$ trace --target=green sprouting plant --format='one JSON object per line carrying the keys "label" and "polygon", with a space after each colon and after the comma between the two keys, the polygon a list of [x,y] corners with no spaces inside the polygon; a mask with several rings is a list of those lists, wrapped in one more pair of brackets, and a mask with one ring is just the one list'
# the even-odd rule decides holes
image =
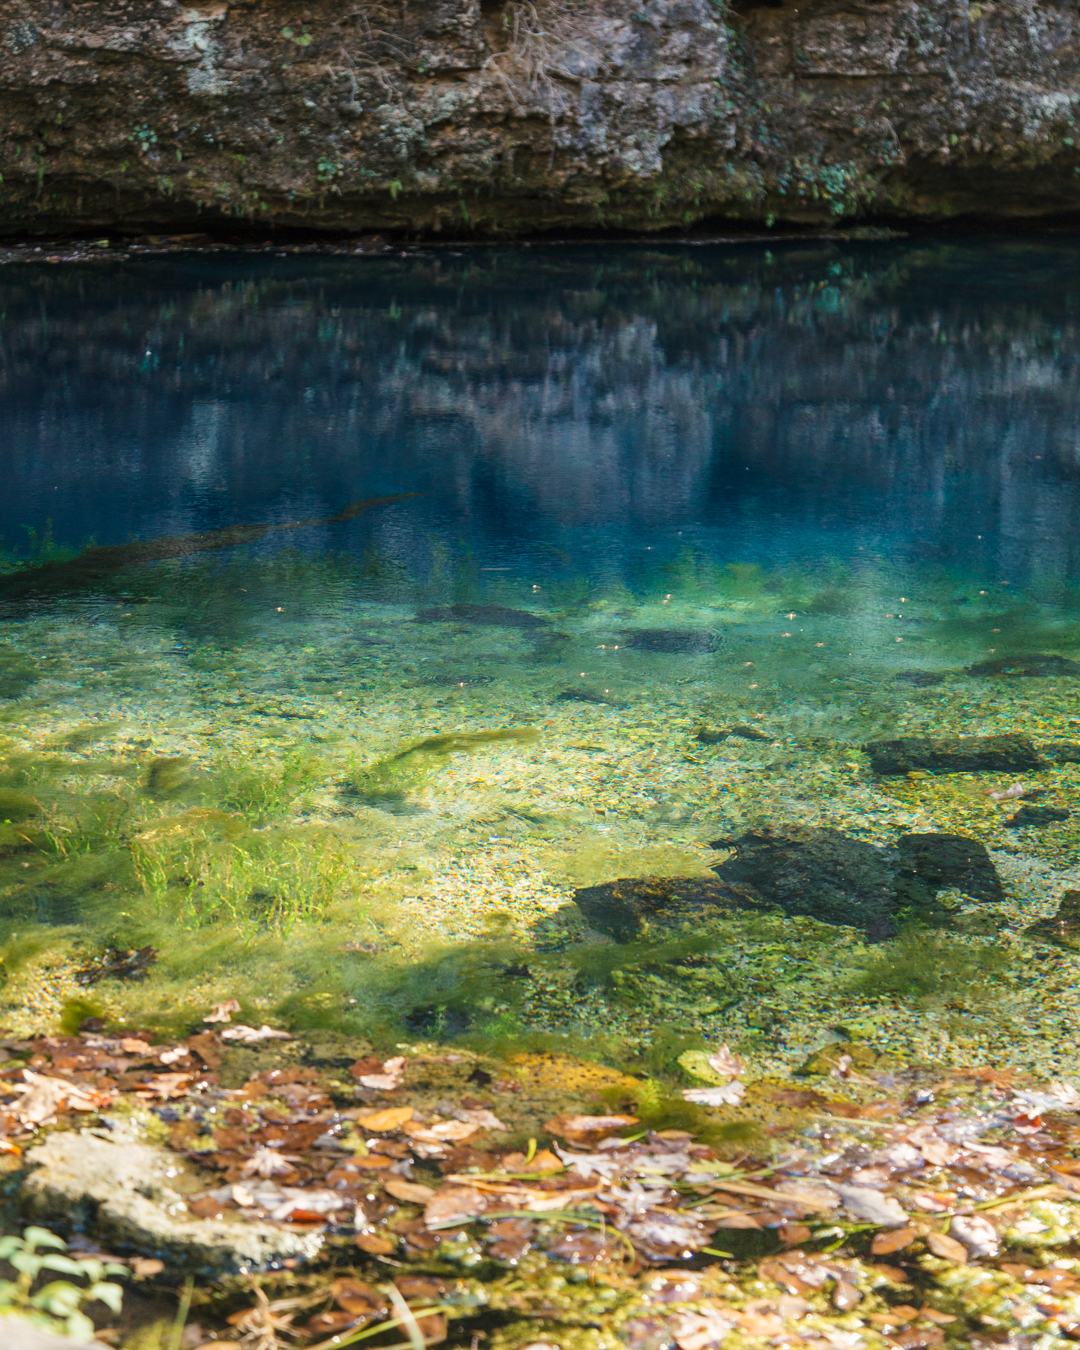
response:
{"label": "green sprouting plant", "polygon": [[[21,1236],[0,1236],[0,1259],[8,1262],[19,1273],[15,1281],[0,1281],[0,1316],[16,1317],[46,1331],[65,1334],[76,1341],[87,1342],[95,1336],[95,1325],[82,1308],[97,1301],[104,1303],[116,1314],[120,1314],[124,1290],[121,1285],[104,1279],[105,1275],[126,1275],[126,1267],[94,1258],[76,1260],[66,1255],[67,1243],[46,1229],[30,1225]],[[87,1280],[85,1287],[66,1280],[53,1280],[32,1293],[36,1279],[44,1271],[53,1271]]]}
{"label": "green sprouting plant", "polygon": [[131,847],[135,869],[145,892],[155,898],[160,911],[171,911],[174,923],[189,930],[224,923],[248,932],[267,931],[287,937],[297,923],[317,918],[343,890],[352,873],[345,855],[330,840],[260,835],[221,842],[191,836],[177,841],[138,841]]}
{"label": "green sprouting plant", "polygon": [[253,825],[262,826],[273,818],[286,814],[298,797],[310,790],[325,772],[325,765],[304,750],[296,750],[285,755],[277,765],[242,770],[225,762],[218,766],[217,775],[223,789],[222,803],[238,811]]}

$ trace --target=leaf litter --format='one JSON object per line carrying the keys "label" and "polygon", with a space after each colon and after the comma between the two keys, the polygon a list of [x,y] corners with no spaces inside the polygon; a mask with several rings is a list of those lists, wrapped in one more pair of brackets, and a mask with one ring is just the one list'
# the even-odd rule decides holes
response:
{"label": "leaf litter", "polygon": [[[1080,1338],[1080,1260],[1071,1254],[1080,1236],[1080,1091],[1067,1082],[1036,1083],[1008,1070],[866,1072],[849,1081],[833,1073],[842,1095],[734,1078],[747,1069],[725,1046],[709,1059],[712,1072],[743,1090],[706,1123],[770,1104],[778,1122],[743,1144],[718,1142],[708,1129],[645,1129],[636,1113],[612,1111],[598,1095],[592,1108],[532,1119],[527,1149],[520,1142],[522,1084],[484,1068],[478,1055],[425,1053],[423,1046],[352,1062],[344,1085],[340,1073],[300,1066],[259,1070],[238,1088],[223,1088],[216,1070],[236,1028],[219,1015],[215,1029],[156,1046],[150,1034],[46,1036],[3,1044],[10,1057],[0,1070],[0,1156],[14,1169],[40,1132],[135,1110],[155,1122],[169,1149],[193,1162],[209,1184],[187,1201],[190,1216],[322,1233],[331,1263],[312,1266],[300,1296],[274,1299],[271,1273],[249,1276],[249,1305],[222,1318],[216,1341],[256,1350],[348,1344],[364,1331],[406,1334],[401,1347],[434,1344],[500,1307],[521,1333],[492,1343],[513,1350],[583,1325],[575,1299],[544,1293],[543,1269],[588,1275],[590,1287],[609,1290],[609,1304],[593,1316],[631,1350],[787,1345],[842,1350],[932,1346],[963,1333],[957,1344],[1039,1346]],[[422,1089],[426,1063],[450,1061],[463,1083],[455,1098],[432,1102]],[[120,1257],[150,1280],[162,1275],[153,1253]],[[485,1100],[467,1093],[472,1080],[488,1080]]]}

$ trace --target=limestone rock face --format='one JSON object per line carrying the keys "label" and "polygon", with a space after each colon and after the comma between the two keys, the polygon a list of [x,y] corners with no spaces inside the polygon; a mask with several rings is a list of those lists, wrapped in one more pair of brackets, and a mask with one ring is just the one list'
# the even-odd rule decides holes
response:
{"label": "limestone rock face", "polygon": [[1080,52],[1076,6],[903,0],[741,0],[733,7],[702,0],[649,0],[632,7],[609,0],[370,0],[351,6],[315,0],[298,9],[274,0],[107,0],[95,6],[48,0],[6,0],[0,6],[0,89],[6,122],[0,225],[9,230],[115,227],[202,228],[228,220],[332,230],[405,229],[509,233],[568,227],[660,229],[718,216],[825,224],[867,212],[935,219],[965,212],[1018,217],[1080,207],[1074,107],[1080,94]]}
{"label": "limestone rock face", "polygon": [[178,1155],[139,1138],[134,1132],[117,1128],[108,1139],[87,1131],[55,1132],[27,1154],[27,1164],[34,1168],[24,1184],[24,1197],[30,1218],[94,1237],[107,1249],[123,1254],[130,1251],[163,1260],[171,1275],[194,1274],[207,1277],[244,1270],[266,1269],[288,1257],[306,1259],[315,1255],[323,1242],[320,1234],[292,1232],[267,1223],[197,1219],[190,1214],[187,1201],[209,1183]]}

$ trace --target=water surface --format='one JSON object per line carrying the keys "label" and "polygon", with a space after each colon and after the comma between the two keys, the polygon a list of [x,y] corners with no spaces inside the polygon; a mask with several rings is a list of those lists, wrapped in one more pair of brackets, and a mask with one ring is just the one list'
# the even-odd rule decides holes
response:
{"label": "water surface", "polygon": [[[1056,1073],[1074,1064],[1075,954],[1023,931],[1052,913],[1076,880],[1077,765],[1044,751],[1034,768],[879,772],[864,745],[896,736],[1025,734],[1039,748],[1075,735],[1080,493],[1077,246],[1067,239],[725,246],[642,245],[415,250],[388,259],[203,253],[84,266],[11,266],[0,276],[4,571],[0,576],[0,892],[8,954],[4,1019],[14,1027],[91,1014],[138,1027],[197,1021],[208,998],[237,997],[262,1020],[339,1027],[388,1045],[410,1037],[516,1043],[544,1033],[629,1064],[655,1046],[672,1073],[685,1046],[731,1043],[763,1073],[787,1074],[826,1041],[855,1040],[905,1061],[1018,1063]],[[800,911],[762,881],[765,908],[656,912],[632,941],[574,903],[580,888],[639,877],[705,880],[749,832],[794,827],[874,846],[895,871],[903,836],[947,832],[986,846],[1002,894],[950,875],[928,908],[901,904],[885,925],[811,897]],[[158,955],[145,980],[79,974],[103,953],[150,946]],[[274,526],[214,546],[194,536],[242,525]],[[1010,823],[1020,802],[1060,812],[1043,824]],[[104,550],[169,538],[158,554]],[[1034,797],[991,798],[1017,782]]]}

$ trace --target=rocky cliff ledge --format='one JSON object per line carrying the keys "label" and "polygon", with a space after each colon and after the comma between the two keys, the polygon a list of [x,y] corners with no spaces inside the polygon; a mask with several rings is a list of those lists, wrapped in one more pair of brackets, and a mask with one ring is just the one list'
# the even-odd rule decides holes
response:
{"label": "rocky cliff ledge", "polygon": [[521,233],[556,228],[659,229],[713,217],[824,224],[853,215],[940,218],[961,213],[1020,216],[1080,208],[1080,152],[1075,121],[1080,93],[1080,5],[1049,0],[926,0],[742,0],[732,8],[699,0],[373,0],[300,0],[210,0],[193,8],[173,0],[18,0],[0,6],[0,229],[15,232],[118,228],[201,229],[233,219],[312,229]]}

